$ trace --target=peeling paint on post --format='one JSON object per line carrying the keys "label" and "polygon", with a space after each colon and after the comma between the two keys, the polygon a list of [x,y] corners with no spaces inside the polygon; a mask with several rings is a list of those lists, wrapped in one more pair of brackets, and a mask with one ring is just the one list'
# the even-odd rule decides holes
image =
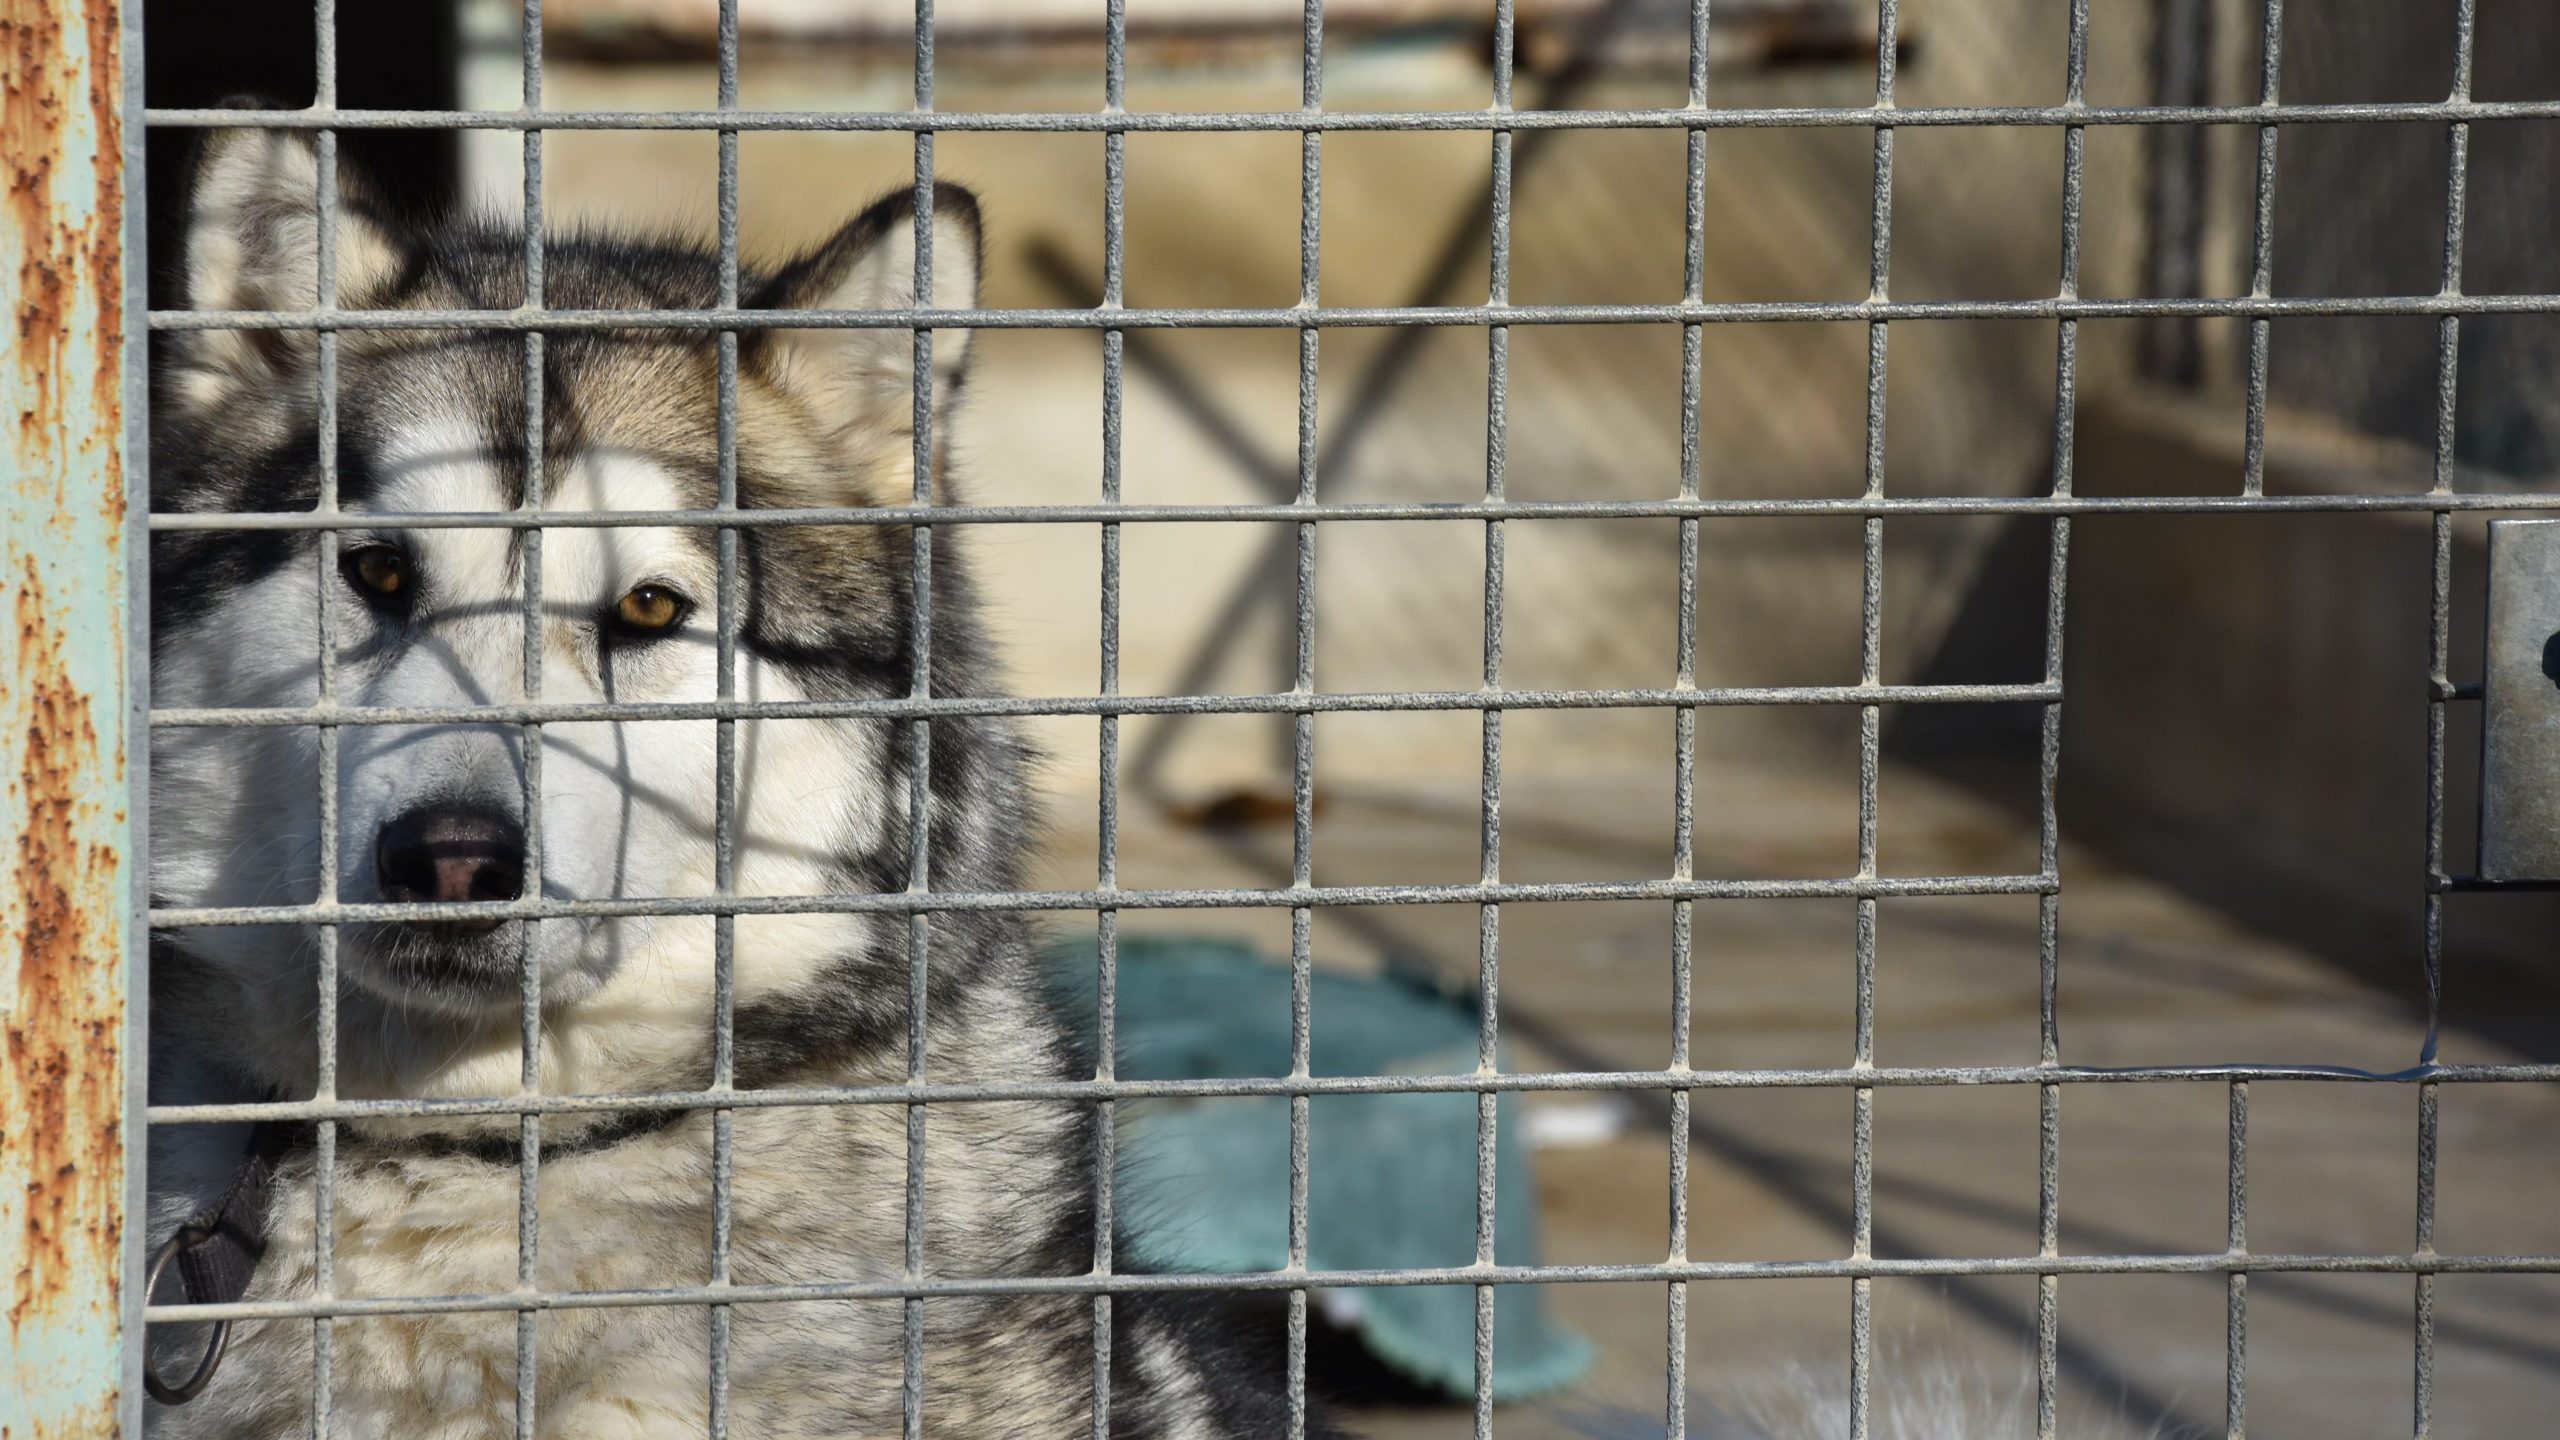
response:
{"label": "peeling paint on post", "polygon": [[13,323],[8,364],[0,367],[6,469],[0,487],[0,744],[0,807],[15,841],[0,862],[0,1281],[0,1438],[117,1436],[128,1414],[121,1324],[126,1297],[128,995],[138,808],[129,790],[128,407],[123,23],[116,0],[0,0],[0,279]]}

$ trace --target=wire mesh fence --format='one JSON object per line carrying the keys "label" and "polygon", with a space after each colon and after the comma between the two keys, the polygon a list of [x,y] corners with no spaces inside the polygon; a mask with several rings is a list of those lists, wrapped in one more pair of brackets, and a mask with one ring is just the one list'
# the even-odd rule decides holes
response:
{"label": "wire mesh fence", "polygon": [[[2431,653],[2410,688],[2425,701],[2429,824],[2410,892],[2427,925],[2417,972],[2435,997],[2447,896],[2492,886],[2447,866],[2446,731],[2478,696],[2451,677],[2452,528],[2458,514],[2548,509],[2547,495],[2457,486],[2457,385],[2472,317],[2560,314],[2560,294],[2464,291],[2475,127],[2560,119],[2560,97],[2475,100],[2472,0],[2457,5],[2443,99],[2305,103],[2280,98],[2281,5],[2266,5],[2263,89],[2256,103],[2091,105],[2087,93],[2092,0],[2072,0],[2059,104],[1899,106],[1898,0],[1876,5],[1872,104],[1735,109],[1709,104],[1710,4],[1688,6],[1684,104],[1636,110],[1517,104],[1513,0],[1490,0],[1490,87],[1480,110],[1328,111],[1323,3],[1303,6],[1299,109],[1211,112],[1129,110],[1126,3],[1103,0],[1104,84],[1091,111],[938,111],[933,0],[915,0],[911,105],[897,110],[752,111],[741,107],[738,0],[718,4],[716,108],[673,112],[545,108],[541,0],[523,4],[521,107],[446,111],[351,109],[338,105],[335,0],[315,0],[316,101],[297,111],[136,107],[135,128],[308,131],[319,171],[319,301],[312,310],[151,310],[150,332],[308,332],[319,367],[320,489],[313,511],[153,514],[151,531],[314,532],[326,597],[339,535],[368,523],[338,504],[339,349],[348,333],[441,330],[521,337],[524,496],[516,512],[404,512],[407,528],[508,530],[522,538],[522,701],[461,707],[342,704],[332,605],[320,604],[317,702],[303,706],[156,709],[153,728],[304,727],[318,737],[321,898],[313,904],[149,907],[151,930],[297,924],[317,937],[318,1085],[308,1098],[149,1107],[152,1126],[289,1121],[314,1133],[318,1252],[307,1298],[175,1304],[134,1296],[128,1338],[176,1322],[308,1321],[316,1424],[330,1424],[334,1325],[360,1316],[478,1312],[516,1316],[516,1433],[540,1431],[536,1333],[546,1311],[703,1306],[710,1316],[709,1433],[729,1434],[731,1318],[737,1306],[874,1299],[903,1307],[905,1434],[925,1433],[925,1301],[936,1296],[1044,1294],[1092,1299],[1092,1434],[1111,1434],[1114,1298],[1154,1291],[1283,1293],[1293,1433],[1307,1423],[1309,1292],[1334,1287],[1456,1285],[1476,1296],[1474,1433],[1491,1435],[1496,1287],[1642,1281],[1664,1292],[1664,1434],[1686,1435],[1691,1286],[1738,1279],[1828,1279],[1850,1285],[1849,1434],[1871,1433],[1875,1279],[1974,1276],[2033,1278],[2036,1433],[2057,1435],[2064,1276],[2194,1273],[2227,1276],[2227,1430],[2246,1433],[2251,1279],[2281,1272],[2410,1275],[2416,1435],[2431,1434],[2437,1276],[2560,1273],[2560,1254],[2441,1254],[2434,1245],[2440,1086],[2560,1081],[2560,1064],[2439,1064],[2433,1042],[2403,1070],[2242,1063],[2094,1068],[2068,1060],[2059,1029],[2064,654],[2073,521],[2083,515],[2407,512],[2432,517]],[[519,1091],[458,1099],[377,1099],[339,1093],[340,927],[422,919],[545,922],[644,915],[711,917],[716,980],[709,1084],[633,1095],[545,1093],[542,967],[521,965]],[[740,303],[739,139],[788,130],[912,136],[914,295],[934,296],[936,136],[971,132],[1099,134],[1103,145],[1102,270],[1097,304],[1058,308],[769,311]],[[520,898],[431,906],[339,900],[338,749],[351,726],[508,725],[521,738],[526,859]],[[522,136],[522,303],[505,309],[340,309],[338,147],[343,134],[446,128]],[[461,1296],[341,1295],[332,1276],[338,1126],[364,1119],[517,1115],[516,1288]],[[548,308],[543,290],[545,137],[568,130],[679,130],[717,135],[719,299],[709,308],[642,312]],[[1289,1265],[1249,1275],[1133,1273],[1114,1252],[1114,1106],[1123,1099],[1286,1096],[1290,1118]],[[717,737],[714,893],[697,897],[552,898],[543,891],[544,728],[574,721],[710,721]],[[751,508],[739,502],[739,360],[745,337],[786,327],[912,335],[912,495],[878,507]],[[650,330],[708,335],[717,349],[717,504],[701,510],[557,509],[545,499],[545,349],[555,336]],[[1562,1090],[1661,1092],[1672,1108],[1668,1257],[1641,1264],[1500,1265],[1495,1258],[1496,1096]],[[545,702],[543,554],[548,531],[701,528],[717,534],[717,699],[679,704]],[[707,1111],[713,1120],[709,1283],[608,1290],[546,1290],[537,1277],[543,1116]],[[1289,914],[1294,1003],[1291,1073],[1260,1080],[1140,1081],[1115,1077],[1113,1032],[1122,911],[1256,908]],[[895,1279],[733,1282],[733,1128],[738,1111],[831,1105],[898,1106],[905,1114],[903,1272]],[[1298,296],[1276,307],[1126,304],[1127,137],[1171,132],[1299,136]],[[2072,481],[2082,324],[2159,316],[2246,326],[2247,458],[2227,491],[2167,496],[2076,495]],[[1065,1277],[928,1273],[924,1138],[931,1108],[1027,1098],[1093,1105],[1100,1144],[1090,1271]],[[2223,126],[2257,133],[2255,258],[2246,295],[2095,298],[2081,294],[2084,149],[2092,128]],[[1212,328],[1296,335],[1298,444],[1289,488],[1249,504],[1124,502],[1123,409],[1133,332]],[[905,732],[909,869],[896,889],[789,896],[737,894],[739,725],[795,718],[893,722]],[[1408,1091],[1475,1095],[1474,1259],[1451,1266],[1323,1272],[1307,1265],[1309,1100]],[[738,918],[854,912],[904,918],[908,963],[903,1084],[758,1088],[737,1083]],[[893,528],[912,539],[908,690],[891,698],[774,701],[740,693],[743,534],[812,525]],[[1517,304],[1511,294],[1515,175],[1534,145],[1573,129],[1676,131],[1685,143],[1683,293],[1659,304]],[[2270,335],[2304,317],[2392,317],[2434,328],[2433,482],[2401,493],[2269,494],[2264,479]],[[978,716],[1089,716],[1098,728],[1099,866],[1086,888],[999,892],[939,888],[928,867],[935,723]],[[1263,886],[1123,888],[1118,877],[1122,719],[1262,715],[1286,726],[1292,847],[1286,880]],[[1514,330],[1555,324],[1654,327],[1679,334],[1679,465],[1648,498],[1521,499],[1510,492]],[[1893,494],[1884,468],[1890,341],[1897,328],[1993,318],[2054,326],[2051,470],[2034,494],[1971,496]],[[930,671],[935,552],[957,526],[1098,526],[1101,647],[1093,694],[1043,699],[936,694]],[[2273,1080],[2416,1086],[2416,1229],[2405,1249],[2266,1254],[2249,1244],[2250,1086]],[[977,506],[938,493],[937,331],[1079,330],[1100,336],[1102,465],[1093,499]],[[1430,904],[1476,907],[1477,1066],[1471,1074],[1319,1076],[1310,1072],[1312,927],[1323,909]],[[2227,1247],[2204,1254],[2066,1253],[2059,1212],[2063,1093],[2078,1086],[2221,1085],[2228,1089]],[[1535,710],[1668,711],[1674,831],[1659,871],[1585,883],[1503,878],[1504,723]],[[1500,1063],[1504,907],[1585,900],[1654,902],[1668,910],[1667,1063],[1633,1071],[1505,1071]],[[1519,689],[1504,678],[1511,527],[1597,518],[1658,521],[1677,530],[1676,650],[1654,688]],[[1318,884],[1314,868],[1317,716],[1437,711],[1481,716],[1476,879],[1438,884]],[[1863,327],[1865,374],[1861,489],[1840,498],[1718,496],[1701,482],[1700,390],[1707,329],[1736,322]],[[2051,131],[2063,174],[2054,292],[2026,299],[1895,299],[1896,139],[1935,126]],[[1878,1090],[1950,1086],[2031,1087],[2038,1100],[2036,1248],[2028,1254],[1898,1259],[1875,1252],[1874,1104]],[[1871,136],[1865,298],[1718,302],[1704,291],[1709,151],[1719,131],[1834,127]],[[937,917],[976,911],[1092,913],[1098,949],[1096,1073],[1070,1081],[934,1074],[925,1039]],[[2275,293],[2273,193],[2280,133],[2386,124],[2427,127],[2444,137],[2439,263],[2428,287],[2372,295]],[[2040,1052],[2032,1065],[1887,1066],[1875,1054],[1877,906],[1906,896],[2036,897]],[[1847,1254],[1780,1262],[1691,1259],[1688,1120],[1694,1096],[1727,1088],[1847,1091],[1852,1218]],[[1276,530],[1261,561],[1292,595],[1288,683],[1261,694],[1122,693],[1123,526],[1259,522]],[[1490,153],[1481,227],[1449,263],[1485,255],[1480,302],[1328,306],[1321,271],[1325,142],[1348,131],[1480,134]],[[1315,589],[1323,527],[1356,520],[1467,527],[1481,535],[1482,682],[1475,689],[1319,689]],[[1700,709],[1809,706],[1855,717],[1858,814],[1854,868],[1822,879],[1760,879],[1700,873],[1693,844]],[[1457,502],[1329,497],[1338,457],[1319,441],[1318,380],[1328,330],[1483,331],[1485,406],[1480,495]],[[1697,904],[1833,898],[1856,906],[1854,1051],[1842,1066],[1789,1069],[1698,1067],[1690,1050]],[[1884,658],[1886,525],[1897,516],[2021,516],[2047,526],[2041,677],[2010,684],[1887,684]],[[1720,686],[1697,683],[1701,532],[1789,515],[1852,518],[1861,526],[1858,675],[1829,685]],[[1894,707],[1982,703],[2037,713],[2037,863],[2016,873],[1887,875],[1877,863],[1884,720]]]}

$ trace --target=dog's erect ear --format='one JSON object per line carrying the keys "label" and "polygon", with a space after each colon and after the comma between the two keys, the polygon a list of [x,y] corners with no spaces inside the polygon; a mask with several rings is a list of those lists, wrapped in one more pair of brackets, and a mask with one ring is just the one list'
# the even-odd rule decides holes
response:
{"label": "dog's erect ear", "polygon": [[[748,303],[752,308],[838,310],[969,309],[977,302],[981,264],[979,212],[974,196],[956,185],[936,184],[931,225],[930,300],[917,304],[917,216],[914,192],[900,192],[874,204],[824,242],[778,271]],[[840,432],[913,431],[914,337],[911,329],[790,329],[763,331],[757,342],[784,388],[799,394],[823,421]],[[931,339],[936,412],[944,411],[963,370],[969,339],[967,330],[936,329]]]}
{"label": "dog's erect ear", "polygon": [[[198,158],[185,219],[184,280],[187,304],[197,310],[306,310],[317,303],[320,250],[319,165],[310,137],[287,130],[239,129],[210,131]],[[308,332],[208,332],[192,333],[179,347],[186,375],[181,398],[216,403],[232,383],[265,381],[306,361],[313,348]],[[334,224],[337,304],[358,305],[402,269],[402,252],[388,229],[357,196],[358,182],[342,165]]]}
{"label": "dog's erect ear", "polygon": [[[246,129],[210,132],[198,161],[187,216],[185,281],[189,305],[210,310],[309,308],[316,301],[320,235],[318,158],[310,138],[297,131]],[[361,182],[341,165],[335,221],[338,304],[350,304],[396,272],[400,261],[396,244],[369,209],[355,200]]]}

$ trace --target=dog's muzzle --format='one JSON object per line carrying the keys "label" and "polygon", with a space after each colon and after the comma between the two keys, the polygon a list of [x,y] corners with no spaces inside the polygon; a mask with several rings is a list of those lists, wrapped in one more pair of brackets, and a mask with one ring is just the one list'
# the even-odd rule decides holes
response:
{"label": "dog's muzzle", "polygon": [[[395,903],[446,904],[514,900],[521,895],[527,859],[523,828],[509,816],[481,807],[443,806],[409,810],[382,827],[375,846],[376,871],[382,899]],[[494,917],[432,922],[462,933],[486,932],[503,923]]]}
{"label": "dog's muzzle", "polygon": [[416,919],[359,924],[352,938],[364,967],[358,974],[406,999],[425,999],[477,1012],[516,991],[518,967],[525,959],[525,924],[495,915],[458,915],[449,921],[435,915],[435,906],[508,902],[525,894],[525,825],[495,806],[442,801],[395,815],[374,837],[374,893],[389,904],[421,904],[429,910]]}
{"label": "dog's muzzle", "polygon": [[504,917],[471,914],[439,919],[435,907],[514,901],[522,897],[529,867],[524,827],[505,811],[481,803],[428,804],[398,815],[380,828],[374,847],[375,891],[382,902],[428,907],[419,917],[357,927],[354,939],[374,981],[391,985],[404,998],[433,1000],[478,1010],[515,991],[527,927]]}

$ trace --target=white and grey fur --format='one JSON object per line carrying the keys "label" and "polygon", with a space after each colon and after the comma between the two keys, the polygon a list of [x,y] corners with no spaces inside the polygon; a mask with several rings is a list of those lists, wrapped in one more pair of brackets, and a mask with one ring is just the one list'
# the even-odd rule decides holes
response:
{"label": "white and grey fur", "polygon": [[[394,545],[411,567],[406,610],[367,600],[313,533],[161,533],[153,549],[153,700],[156,706],[306,706],[318,698],[319,612],[333,616],[337,702],[352,706],[469,706],[525,699],[520,531],[402,528],[402,511],[511,511],[526,501],[522,337],[413,330],[341,336],[334,463],[348,524],[327,546]],[[541,1090],[552,1094],[701,1089],[713,1080],[713,920],[608,918],[508,922],[477,936],[428,926],[345,926],[338,947],[336,1084],[341,1097],[504,1096],[519,1087],[519,963],[541,967]],[[337,1129],[331,1291],[341,1297],[495,1295],[518,1288],[516,1116],[344,1121]],[[716,498],[716,345],[699,332],[553,334],[545,344],[540,504],[577,510],[703,508]],[[539,889],[555,900],[712,894],[716,729],[711,721],[549,724],[541,741]],[[551,528],[540,539],[542,701],[701,701],[715,698],[716,539],[707,529]],[[801,328],[744,337],[737,410],[739,502],[746,507],[895,504],[913,491],[910,334]],[[909,885],[907,727],[886,721],[765,720],[736,725],[736,892],[750,896],[900,892]],[[712,1116],[546,1117],[534,1285],[551,1292],[698,1285],[712,1278]],[[736,1110],[732,1280],[747,1285],[902,1276],[907,1118],[898,1105]],[[151,752],[155,903],[230,907],[320,900],[320,745],[310,728],[159,729]],[[735,694],[756,701],[905,695],[910,685],[911,537],[901,526],[743,529]],[[907,1073],[909,930],[903,915],[796,915],[735,920],[735,1078],[741,1087],[899,1083]],[[151,501],[160,511],[309,510],[320,486],[317,342],[308,334],[212,331],[158,336]],[[1080,1276],[1093,1263],[1092,1114],[1075,1103],[938,1103],[924,1126],[927,1276]],[[202,927],[159,937],[152,970],[154,1100],[175,1103],[308,1097],[318,1078],[319,949],[311,928]],[[935,1298],[924,1303],[923,1408],[928,1432],[977,1440],[1091,1433],[1092,1302],[1053,1297]],[[895,1300],[735,1306],[728,1383],[734,1433],[787,1439],[899,1433],[904,1316]],[[504,1311],[344,1319],[332,1326],[333,1435],[431,1440],[516,1434],[517,1314]],[[698,1306],[545,1309],[533,1322],[537,1433],[566,1440],[706,1434],[712,1313]],[[196,309],[302,309],[316,301],[317,169],[309,143],[283,131],[213,134],[194,183],[183,282]],[[1219,1440],[1286,1433],[1279,1359],[1172,1297],[1123,1296],[1114,1308],[1111,1434]],[[928,1076],[944,1082],[1086,1078],[1092,1069],[1037,999],[1026,921],[1014,913],[960,912],[931,917]],[[469,804],[522,821],[525,741],[514,725],[342,727],[335,840],[341,900],[381,899],[374,851],[385,825],[420,806]],[[401,218],[351,173],[334,223],[341,306],[513,308],[524,298],[519,235],[462,217]],[[1021,739],[1000,719],[941,719],[931,727],[928,865],[935,890],[1017,890],[1036,821]],[[210,1390],[151,1419],[164,1440],[272,1440],[311,1433],[313,1326],[298,1320],[240,1325]],[[815,250],[741,279],[748,306],[867,309],[913,304],[913,203],[903,194],[869,208]],[[549,238],[544,300],[558,308],[707,307],[719,298],[716,257],[687,243],[582,232]],[[946,527],[932,554],[930,681],[936,695],[987,695],[1001,685],[976,619],[964,553]],[[227,1183],[246,1143],[242,1127],[161,1127],[149,1155],[154,1243]],[[252,1300],[315,1294],[314,1158],[297,1147],[278,1176]],[[936,188],[932,304],[973,304],[980,258],[975,200],[947,184]],[[691,617],[645,643],[616,632],[615,600],[644,582],[690,598]],[[965,334],[934,337],[941,429],[964,381]],[[190,1326],[155,1341],[162,1372],[182,1374],[202,1336]]]}

